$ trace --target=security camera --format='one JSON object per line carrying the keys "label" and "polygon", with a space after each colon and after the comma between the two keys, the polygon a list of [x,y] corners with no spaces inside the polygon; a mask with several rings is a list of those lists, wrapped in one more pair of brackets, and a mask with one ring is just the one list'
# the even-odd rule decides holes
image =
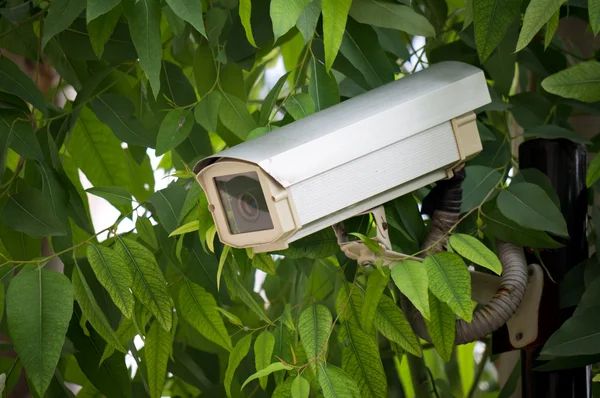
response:
{"label": "security camera", "polygon": [[199,182],[206,194],[220,240],[225,244],[238,248],[252,247],[256,253],[285,249],[291,242],[373,208],[409,192],[453,175],[453,170],[482,150],[473,110],[491,102],[483,72],[478,68],[458,62],[444,62],[430,67],[420,72],[400,79],[251,140],[201,160],[194,168]]}

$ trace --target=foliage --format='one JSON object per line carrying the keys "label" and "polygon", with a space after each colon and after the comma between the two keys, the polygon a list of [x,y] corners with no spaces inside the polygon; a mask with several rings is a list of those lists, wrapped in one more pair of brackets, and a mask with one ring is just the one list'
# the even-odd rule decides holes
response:
{"label": "foliage", "polygon": [[[597,149],[597,142],[578,135],[569,121],[571,114],[600,114],[600,62],[555,33],[565,17],[584,22],[590,32],[600,32],[599,0],[413,0],[67,0],[39,1],[7,0],[0,8],[0,224],[1,328],[18,358],[7,365],[1,388],[10,391],[24,370],[31,391],[39,396],[65,395],[67,381],[82,386],[81,394],[115,397],[162,396],[384,397],[399,383],[407,396],[423,386],[413,385],[407,363],[427,365],[431,376],[426,389],[437,396],[472,396],[486,377],[491,391],[499,388],[484,370],[486,356],[475,373],[471,346],[454,347],[456,317],[472,320],[469,264],[500,275],[502,266],[495,254],[495,237],[536,249],[557,249],[569,234],[555,193],[546,177],[535,170],[518,170],[511,148],[516,140],[561,137]],[[203,157],[254,138],[440,61],[466,61],[485,70],[492,102],[477,111],[477,123],[483,144],[483,153],[466,163],[461,221],[452,228],[447,252],[403,261],[389,270],[360,268],[340,254],[334,234],[328,229],[304,238],[276,257],[221,246],[203,193],[194,180],[193,165]],[[563,306],[578,309],[543,349],[547,367],[596,362],[600,359],[598,308],[600,266],[595,256],[574,269],[561,284]],[[395,250],[418,255],[430,222],[418,212],[430,186],[385,204]],[[423,314],[436,350],[418,339],[398,305],[400,292]],[[108,201],[121,215],[109,228],[94,229],[89,195]],[[378,252],[370,219],[351,233]],[[49,90],[40,83],[42,69],[51,64],[58,76]],[[586,184],[597,188],[600,163],[597,157],[590,167]],[[269,304],[253,290],[258,269],[267,275],[261,289]],[[135,373],[126,368],[125,355],[133,358]],[[600,227],[600,210],[594,209],[593,223]],[[64,263],[64,271],[57,272],[56,261]]]}

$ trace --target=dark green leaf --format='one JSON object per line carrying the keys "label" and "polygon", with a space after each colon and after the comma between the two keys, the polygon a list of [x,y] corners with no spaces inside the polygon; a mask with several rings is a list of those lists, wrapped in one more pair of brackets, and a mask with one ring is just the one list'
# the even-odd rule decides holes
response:
{"label": "dark green leaf", "polygon": [[497,171],[489,167],[476,165],[474,166],[468,166],[465,168],[466,176],[462,188],[462,193],[461,212],[466,212],[482,204],[483,200],[487,197],[492,198],[494,189],[501,179],[501,174]]}
{"label": "dark green leaf", "polygon": [[151,195],[148,200],[156,208],[161,225],[169,234],[180,226],[179,215],[184,204],[186,196],[186,189],[182,186],[173,184],[166,188],[158,191]]}
{"label": "dark green leaf", "polygon": [[224,381],[225,389],[228,397],[232,398],[231,391],[231,385],[236,370],[244,358],[248,353],[250,349],[253,335],[249,334],[244,337],[240,339],[233,349],[229,356],[229,359]]}
{"label": "dark green leaf", "polygon": [[544,173],[537,169],[531,168],[527,168],[519,170],[518,174],[512,178],[512,183],[523,182],[528,182],[537,185],[545,191],[547,195],[558,208],[560,208],[560,201],[556,192],[550,180]]}
{"label": "dark green leaf", "polygon": [[327,345],[332,325],[332,317],[330,311],[325,306],[313,303],[301,313],[298,326],[302,343],[306,351],[306,354],[309,361],[320,361],[324,359],[327,349]]}
{"label": "dark green leaf", "polygon": [[160,322],[154,322],[146,335],[145,341],[144,352],[145,365],[151,398],[161,398],[167,369],[167,365],[172,348],[172,340],[169,332],[164,330],[161,326]]}
{"label": "dark green leaf", "polygon": [[194,109],[194,115],[197,122],[208,131],[215,132],[217,128],[218,113],[222,99],[221,93],[217,91],[212,91],[202,98],[198,105]]}
{"label": "dark green leaf", "polygon": [[543,348],[542,355],[557,356],[591,355],[600,353],[600,321],[597,315],[599,308],[597,305],[588,308],[569,319],[554,333],[546,343]]}
{"label": "dark green leaf", "polygon": [[270,4],[270,15],[273,25],[274,39],[275,41],[289,31],[296,23],[310,2],[312,0],[272,0]]}
{"label": "dark green leaf", "polygon": [[537,248],[557,248],[563,246],[555,241],[544,232],[523,228],[516,223],[503,216],[499,209],[493,211],[485,214],[484,217],[486,222],[485,231],[490,233],[494,236],[511,243],[528,247]]}
{"label": "dark green leaf", "polygon": [[291,96],[285,101],[284,106],[286,110],[295,120],[299,120],[314,113],[315,111],[315,106],[314,102],[309,94],[303,93],[299,93]]}
{"label": "dark green leaf", "polygon": [[310,74],[309,89],[309,93],[313,100],[315,105],[315,111],[317,112],[339,103],[339,91],[337,83],[334,76],[330,73],[328,73],[325,67],[321,62],[314,58],[311,58],[309,66]]}
{"label": "dark green leaf", "polygon": [[445,303],[441,301],[431,294],[430,293],[429,301],[430,299],[431,318],[428,322],[426,319],[426,325],[432,341],[441,357],[446,361],[450,361],[454,345],[456,329],[456,317],[453,310]]}
{"label": "dark green leaf", "polygon": [[50,203],[47,202],[42,192],[32,188],[27,187],[16,194],[9,196],[4,206],[0,217],[3,223],[10,228],[16,231],[23,232],[34,238],[41,238],[48,235],[57,236],[63,236],[67,233],[65,227],[62,223],[56,216]]}
{"label": "dark green leaf", "polygon": [[324,229],[291,243],[288,249],[280,252],[283,256],[293,259],[307,258],[312,259],[322,259],[333,255],[339,251],[339,247],[337,243],[337,238],[331,229]]}
{"label": "dark green leaf", "polygon": [[389,269],[383,268],[380,270],[373,270],[367,280],[366,290],[360,316],[360,323],[364,331],[371,331],[381,297],[389,281],[390,276]]}
{"label": "dark green leaf", "polygon": [[590,26],[593,32],[596,37],[600,32],[600,1],[596,0],[590,0],[588,3],[589,18]]}
{"label": "dark green leaf", "polygon": [[188,22],[201,34],[206,37],[207,37],[204,24],[202,9],[202,3],[194,0],[167,0],[167,3],[177,16]]}
{"label": "dark green leaf", "polygon": [[424,16],[416,12],[411,8],[394,2],[383,0],[354,0],[349,14],[358,22],[385,28],[389,28],[403,31],[409,34],[425,36],[426,37],[435,36],[435,31],[433,27]]}
{"label": "dark green leaf", "polygon": [[550,19],[566,0],[532,0],[529,4],[526,10],[518,42],[516,47],[516,51],[519,51],[526,47],[535,35]]}
{"label": "dark green leaf", "polygon": [[17,117],[21,118],[25,118],[25,115],[11,114],[0,115],[0,128],[10,147],[19,154],[27,158],[40,161],[44,159],[44,156],[38,141],[32,127],[31,122],[23,120],[17,120]]}
{"label": "dark green leaf", "polygon": [[357,398],[361,397],[361,393],[355,381],[341,369],[332,365],[323,363],[319,365],[318,374],[318,380],[325,398]]}
{"label": "dark green leaf", "polygon": [[[275,336],[270,332],[266,330],[259,334],[255,342],[254,347],[255,367],[257,372],[267,368],[271,364],[271,360],[275,343]],[[266,390],[268,381],[268,375],[259,377],[260,384],[263,390]]]}
{"label": "dark green leaf", "polygon": [[191,131],[194,123],[194,117],[192,111],[189,109],[177,109],[169,111],[163,120],[158,133],[156,147],[156,155],[159,156],[178,146],[187,138]]}
{"label": "dark green leaf", "polygon": [[[0,89],[17,96],[25,101],[30,103],[44,114],[46,114],[47,109],[43,95],[38,88],[30,78],[22,72],[20,68],[6,57],[4,55],[0,60]],[[65,0],[68,2],[72,0]]]}
{"label": "dark green leaf", "polygon": [[419,342],[410,325],[397,304],[392,299],[385,295],[382,295],[375,315],[374,326],[379,332],[389,340],[398,344],[405,350],[416,356],[421,356],[421,348]]}
{"label": "dark green leaf", "polygon": [[121,187],[93,187],[86,190],[90,194],[104,198],[112,204],[117,205],[131,205],[132,199],[131,194],[128,193],[127,190]]}
{"label": "dark green leaf", "polygon": [[50,39],[61,32],[67,29],[83,11],[86,6],[86,0],[59,0],[52,3],[43,24],[44,28],[42,43],[42,48],[44,48]]}
{"label": "dark green leaf", "polygon": [[296,22],[296,26],[302,35],[304,39],[304,44],[308,43],[313,36],[317,25],[318,20],[321,14],[321,6],[322,0],[312,0],[304,10]]}
{"label": "dark green leaf", "polygon": [[[289,71],[281,77],[266,96],[261,107],[259,122],[260,126],[266,125],[270,118],[272,112],[277,102],[281,90],[286,82],[289,75]],[[273,1],[270,6],[273,7]]]}
{"label": "dark green leaf", "polygon": [[478,1],[473,1],[473,21],[478,54],[481,63],[485,62],[502,40],[504,36],[515,19],[519,14],[521,0],[480,0]]}
{"label": "dark green leaf", "polygon": [[99,17],[108,13],[116,7],[121,2],[118,0],[87,0],[86,14],[86,18],[88,25],[94,20]]}
{"label": "dark green leaf", "polygon": [[586,138],[576,132],[557,125],[542,125],[531,129],[524,130],[526,131],[522,134],[526,138],[536,138],[555,139],[564,138],[572,141],[576,143],[580,143],[587,144],[591,142]]}
{"label": "dark green leaf", "polygon": [[223,125],[237,136],[240,140],[245,140],[249,132],[256,128],[257,124],[250,114],[244,102],[235,96],[223,92],[221,103],[219,109],[219,118]]}

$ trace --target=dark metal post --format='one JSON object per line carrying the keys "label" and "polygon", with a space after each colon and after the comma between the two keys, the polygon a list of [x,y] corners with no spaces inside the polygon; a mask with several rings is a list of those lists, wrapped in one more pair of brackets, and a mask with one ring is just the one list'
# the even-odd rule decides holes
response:
{"label": "dark metal post", "polygon": [[[562,213],[566,220],[570,238],[560,242],[566,244],[563,248],[541,251],[540,256],[548,271],[557,282],[562,280],[566,272],[588,257],[588,249],[586,235],[587,194],[585,185],[586,157],[585,146],[573,143],[567,140],[538,140],[525,141],[519,148],[519,163],[521,169],[536,168],[548,176],[560,200]],[[543,363],[537,360],[541,348],[550,336],[572,313],[573,309],[559,310],[558,285],[552,282],[546,275],[540,307],[538,340],[522,350],[522,386],[523,398],[543,397],[548,398],[591,398],[590,383],[590,371],[589,367],[549,372],[539,372],[532,370]],[[526,253],[529,263],[538,262],[533,252],[527,249]]]}

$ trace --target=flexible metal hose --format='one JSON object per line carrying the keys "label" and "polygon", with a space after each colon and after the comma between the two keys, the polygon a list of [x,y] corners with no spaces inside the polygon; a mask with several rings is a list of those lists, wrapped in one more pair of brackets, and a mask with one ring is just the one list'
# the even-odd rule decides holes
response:
{"label": "flexible metal hose", "polygon": [[[493,298],[483,307],[477,310],[473,315],[472,322],[468,323],[460,319],[456,320],[456,344],[464,344],[483,338],[503,325],[511,318],[518,308],[525,294],[528,278],[527,264],[522,248],[516,245],[497,240],[498,255],[503,267],[500,286]],[[424,257],[429,254],[444,250],[448,232],[459,221],[462,192],[462,181],[465,175],[461,173],[452,179],[443,182],[442,189],[444,189],[437,201],[431,220],[431,226],[423,246],[431,248],[420,256]],[[431,342],[423,317],[406,297],[400,295],[402,308],[415,333],[420,337]]]}

